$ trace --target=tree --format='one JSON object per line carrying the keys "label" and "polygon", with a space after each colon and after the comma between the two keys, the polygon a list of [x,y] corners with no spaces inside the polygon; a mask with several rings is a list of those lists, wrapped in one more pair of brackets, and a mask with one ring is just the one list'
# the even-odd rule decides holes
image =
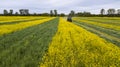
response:
{"label": "tree", "polygon": [[100,15],[104,15],[105,13],[105,9],[101,9],[100,13],[102,14]]}
{"label": "tree", "polygon": [[18,15],[18,12],[16,12],[15,15]]}
{"label": "tree", "polygon": [[41,16],[49,16],[49,13],[42,13]]}
{"label": "tree", "polygon": [[83,15],[84,16],[91,16],[91,13],[89,12],[85,12],[84,10]]}
{"label": "tree", "polygon": [[24,11],[27,16],[29,14],[29,10],[27,9],[24,10]]}
{"label": "tree", "polygon": [[82,12],[79,12],[74,15],[79,16],[85,16],[88,17],[93,15],[89,12],[84,12],[86,11]]}
{"label": "tree", "polygon": [[120,9],[118,9],[117,12],[117,14],[120,14]]}
{"label": "tree", "polygon": [[29,14],[29,10],[27,9],[20,9],[19,11],[21,15],[28,15]]}
{"label": "tree", "polygon": [[6,10],[3,11],[4,15],[8,15],[8,11]]}
{"label": "tree", "polygon": [[75,11],[72,10],[70,13],[71,16],[75,16]]}
{"label": "tree", "polygon": [[19,11],[22,16],[23,14],[23,10],[21,8]]}
{"label": "tree", "polygon": [[77,14],[76,12],[76,16],[83,16],[83,13],[82,12],[78,12]]}
{"label": "tree", "polygon": [[65,14],[63,13],[60,14],[61,17],[65,17]]}
{"label": "tree", "polygon": [[54,10],[54,15],[57,16],[58,14],[57,15],[57,10]]}
{"label": "tree", "polygon": [[108,11],[108,15],[112,15],[115,14],[115,9],[108,9],[107,13]]}
{"label": "tree", "polygon": [[53,12],[54,11],[50,10],[50,16],[53,16]]}
{"label": "tree", "polygon": [[13,10],[11,9],[9,14],[12,15],[13,14]]}

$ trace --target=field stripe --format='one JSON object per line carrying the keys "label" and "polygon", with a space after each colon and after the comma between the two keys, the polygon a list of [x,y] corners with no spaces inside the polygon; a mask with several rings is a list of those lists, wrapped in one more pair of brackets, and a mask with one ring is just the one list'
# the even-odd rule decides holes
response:
{"label": "field stripe", "polygon": [[37,19],[42,18],[47,18],[45,17],[36,17],[28,16],[30,17],[26,16],[28,17],[20,16],[1,16],[0,19],[0,23],[4,23],[13,22],[25,20],[35,19],[39,18]]}
{"label": "field stripe", "polygon": [[[29,28],[23,29],[25,30],[18,31],[12,34],[9,34],[3,37],[4,39],[1,41],[0,42],[1,45],[0,46],[4,48],[5,49],[0,49],[1,50],[0,53],[1,53],[0,58],[0,67],[9,67],[7,66],[12,67],[37,67],[39,65],[38,61],[41,61],[42,57],[47,50],[48,48],[49,43],[51,40],[54,34],[56,33],[57,29],[58,22],[58,18],[57,18],[55,19],[54,19],[50,21],[46,22],[42,24],[37,25]],[[18,36],[20,36],[21,35],[20,39]]]}
{"label": "field stripe", "polygon": [[75,22],[73,23],[84,28],[87,30],[92,32],[105,39],[111,42],[112,43],[113,43],[120,47],[120,35],[111,31],[111,32],[108,30],[104,30],[104,28],[98,29],[93,27],[95,26],[93,24],[92,27],[88,24],[77,22]]}
{"label": "field stripe", "polygon": [[120,31],[120,26],[116,26],[108,24],[99,23],[86,20],[82,20],[78,18],[73,20],[75,20],[75,21],[88,23],[98,26],[100,26],[104,28],[112,29],[113,30]]}
{"label": "field stripe", "polygon": [[[113,19],[115,20],[101,18],[83,18],[83,20],[86,20],[99,23],[106,24],[115,25],[116,26],[120,26],[120,20]],[[80,19],[81,19],[81,18],[80,17]]]}
{"label": "field stripe", "polygon": [[24,29],[25,28],[39,24],[46,22],[55,18],[47,18],[49,19],[38,20],[34,21],[30,21],[26,23],[27,22],[17,24],[9,25],[4,25],[0,26],[0,35],[6,34],[20,30]]}
{"label": "field stripe", "polygon": [[110,21],[108,20],[120,21],[120,18],[118,17],[76,17],[74,18],[79,18],[85,20],[89,19],[96,20],[97,19],[103,21],[101,20],[105,20]]}
{"label": "field stripe", "polygon": [[65,20],[61,18],[59,23],[58,30],[56,34],[53,38],[51,43],[50,44],[48,51],[43,58],[43,62],[41,64],[40,62],[40,67],[91,67],[101,67],[106,66],[104,67],[115,66],[120,66],[120,48],[109,42],[92,33],[91,33],[84,29]]}
{"label": "field stripe", "polygon": [[34,18],[36,19],[31,19],[23,20],[25,19],[21,20],[11,21],[10,22],[0,23],[0,25],[5,25],[16,24],[26,22],[32,21],[46,19],[44,18]]}
{"label": "field stripe", "polygon": [[[1,16],[3,17],[0,17],[0,23],[13,22],[17,20],[18,21],[22,20],[26,20],[30,19],[30,16],[29,18],[27,17],[10,17],[4,16],[6,17]],[[32,19],[33,18],[31,18],[31,19]]]}

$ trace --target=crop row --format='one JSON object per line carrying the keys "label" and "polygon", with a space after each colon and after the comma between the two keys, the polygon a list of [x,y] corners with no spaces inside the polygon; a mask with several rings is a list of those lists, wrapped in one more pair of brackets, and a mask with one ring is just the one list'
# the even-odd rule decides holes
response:
{"label": "crop row", "polygon": [[120,66],[120,48],[109,42],[90,32],[78,26],[73,24],[73,23],[68,22],[65,20],[61,18],[59,23],[58,30],[54,37],[53,38],[51,43],[50,44],[48,51],[45,55],[42,60],[42,64],[40,61],[40,67],[108,67],[112,66],[112,67],[116,66]]}
{"label": "crop row", "polygon": [[1,25],[0,28],[0,35],[6,34],[20,30],[21,30],[28,27],[40,24],[48,21],[53,19],[55,18],[46,18],[48,19],[43,19],[39,20],[31,21],[21,23],[15,24]]}
{"label": "crop row", "polygon": [[0,23],[4,23],[13,22],[25,20],[33,19],[37,19],[38,18],[38,19],[41,18],[45,18],[47,17],[26,17],[14,16],[0,16]]}
{"label": "crop row", "polygon": [[[84,28],[117,45],[120,46],[120,32],[113,29],[110,29],[102,26],[98,24],[99,22],[90,21],[90,22],[83,22],[83,21],[81,21],[81,20],[78,19],[78,20],[74,20],[74,22],[73,23],[75,23],[75,24]],[[87,20],[86,18],[85,21]],[[104,22],[101,22],[104,23]],[[95,23],[95,24],[92,24]],[[90,20],[88,19],[88,20]],[[78,20],[80,20],[78,21]],[[90,23],[90,22],[92,22]],[[108,25],[109,25],[109,24]]]}
{"label": "crop row", "polygon": [[41,61],[42,57],[46,52],[49,46],[49,42],[51,42],[53,35],[56,33],[57,29],[58,22],[58,18],[48,21],[45,20],[45,22],[41,24],[40,25],[41,22],[40,21],[32,22],[33,23],[37,23],[37,22],[40,24],[36,25],[32,26],[24,29],[22,30],[17,31],[13,33],[5,35],[6,36],[0,36],[0,67],[36,67],[38,66],[40,61]]}
{"label": "crop row", "polygon": [[120,26],[113,25],[109,24],[105,24],[92,21],[84,20],[77,18],[74,20],[81,22],[89,23],[97,26],[101,26],[101,27],[110,29],[118,31],[120,31]]}
{"label": "crop row", "polygon": [[99,23],[108,24],[119,26],[120,26],[120,17],[119,19],[115,19],[114,17],[114,19],[110,18],[112,19],[108,18],[100,17],[99,18],[95,17],[83,17],[85,18],[81,17],[79,18],[81,19],[91,21]]}
{"label": "crop row", "polygon": [[6,22],[1,22],[0,25],[6,25],[15,24],[27,22],[38,20],[46,19],[44,18],[32,18],[34,19],[29,19],[17,20]]}

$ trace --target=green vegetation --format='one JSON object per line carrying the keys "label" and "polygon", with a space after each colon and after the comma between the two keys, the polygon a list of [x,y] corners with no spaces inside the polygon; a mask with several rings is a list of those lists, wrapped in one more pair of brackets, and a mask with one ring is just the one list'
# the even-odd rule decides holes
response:
{"label": "green vegetation", "polygon": [[[75,17],[73,18],[73,22],[66,22],[68,21],[63,18],[61,17],[60,19],[55,17],[35,17],[31,16],[27,17],[17,16],[11,16],[13,17],[7,16],[5,19],[5,15],[4,17],[0,17],[0,67],[50,67],[119,67],[120,65],[120,22],[120,18],[116,17],[113,18],[109,17]],[[71,16],[75,15],[74,11],[71,11]],[[53,11],[57,14],[56,10]]]}
{"label": "green vegetation", "polygon": [[92,33],[70,22],[68,22],[64,19],[61,18],[59,23],[58,30],[54,37],[53,38],[51,43],[50,44],[48,51],[43,58],[43,61],[40,65],[40,67],[119,67],[120,65],[120,48],[113,44],[109,42],[102,38],[101,38],[95,34]]}
{"label": "green vegetation", "polygon": [[[74,20],[73,24],[74,22],[75,24],[84,28],[87,29],[87,30],[92,32],[107,40],[119,46],[120,46],[120,29],[116,30],[113,26],[113,28],[110,28],[105,26],[99,25],[102,24],[114,26],[120,26],[119,24],[120,20],[119,21],[120,17],[119,19],[117,17],[116,19],[114,18],[110,19],[110,18],[94,17],[91,17],[87,18],[89,17],[84,18],[82,17],[77,20]],[[85,20],[86,21],[81,21],[81,20]]]}
{"label": "green vegetation", "polygon": [[57,29],[58,22],[58,18],[55,19],[38,25],[37,25],[21,30],[13,33],[2,36],[0,36],[0,67],[36,67],[38,66],[40,61],[41,61],[42,57],[47,50],[49,45],[49,42],[51,42],[51,40],[54,34],[56,33]]}

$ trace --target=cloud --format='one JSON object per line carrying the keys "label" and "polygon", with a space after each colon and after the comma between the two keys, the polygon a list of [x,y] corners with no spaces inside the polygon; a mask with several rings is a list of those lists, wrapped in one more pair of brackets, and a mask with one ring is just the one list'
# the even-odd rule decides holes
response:
{"label": "cloud", "polygon": [[0,12],[1,14],[4,9],[9,9],[7,10],[11,9],[15,9],[13,10],[18,11],[20,9],[25,8],[30,9],[31,14],[32,13],[37,12],[37,13],[48,12],[52,9],[56,9],[60,12],[63,13],[61,12],[69,13],[70,10],[81,11],[89,11],[93,13],[99,13],[99,10],[102,8],[108,9],[109,8],[114,8],[119,9],[120,7],[119,8],[120,1],[118,0],[94,0],[96,1],[92,0],[1,0],[0,5]]}

